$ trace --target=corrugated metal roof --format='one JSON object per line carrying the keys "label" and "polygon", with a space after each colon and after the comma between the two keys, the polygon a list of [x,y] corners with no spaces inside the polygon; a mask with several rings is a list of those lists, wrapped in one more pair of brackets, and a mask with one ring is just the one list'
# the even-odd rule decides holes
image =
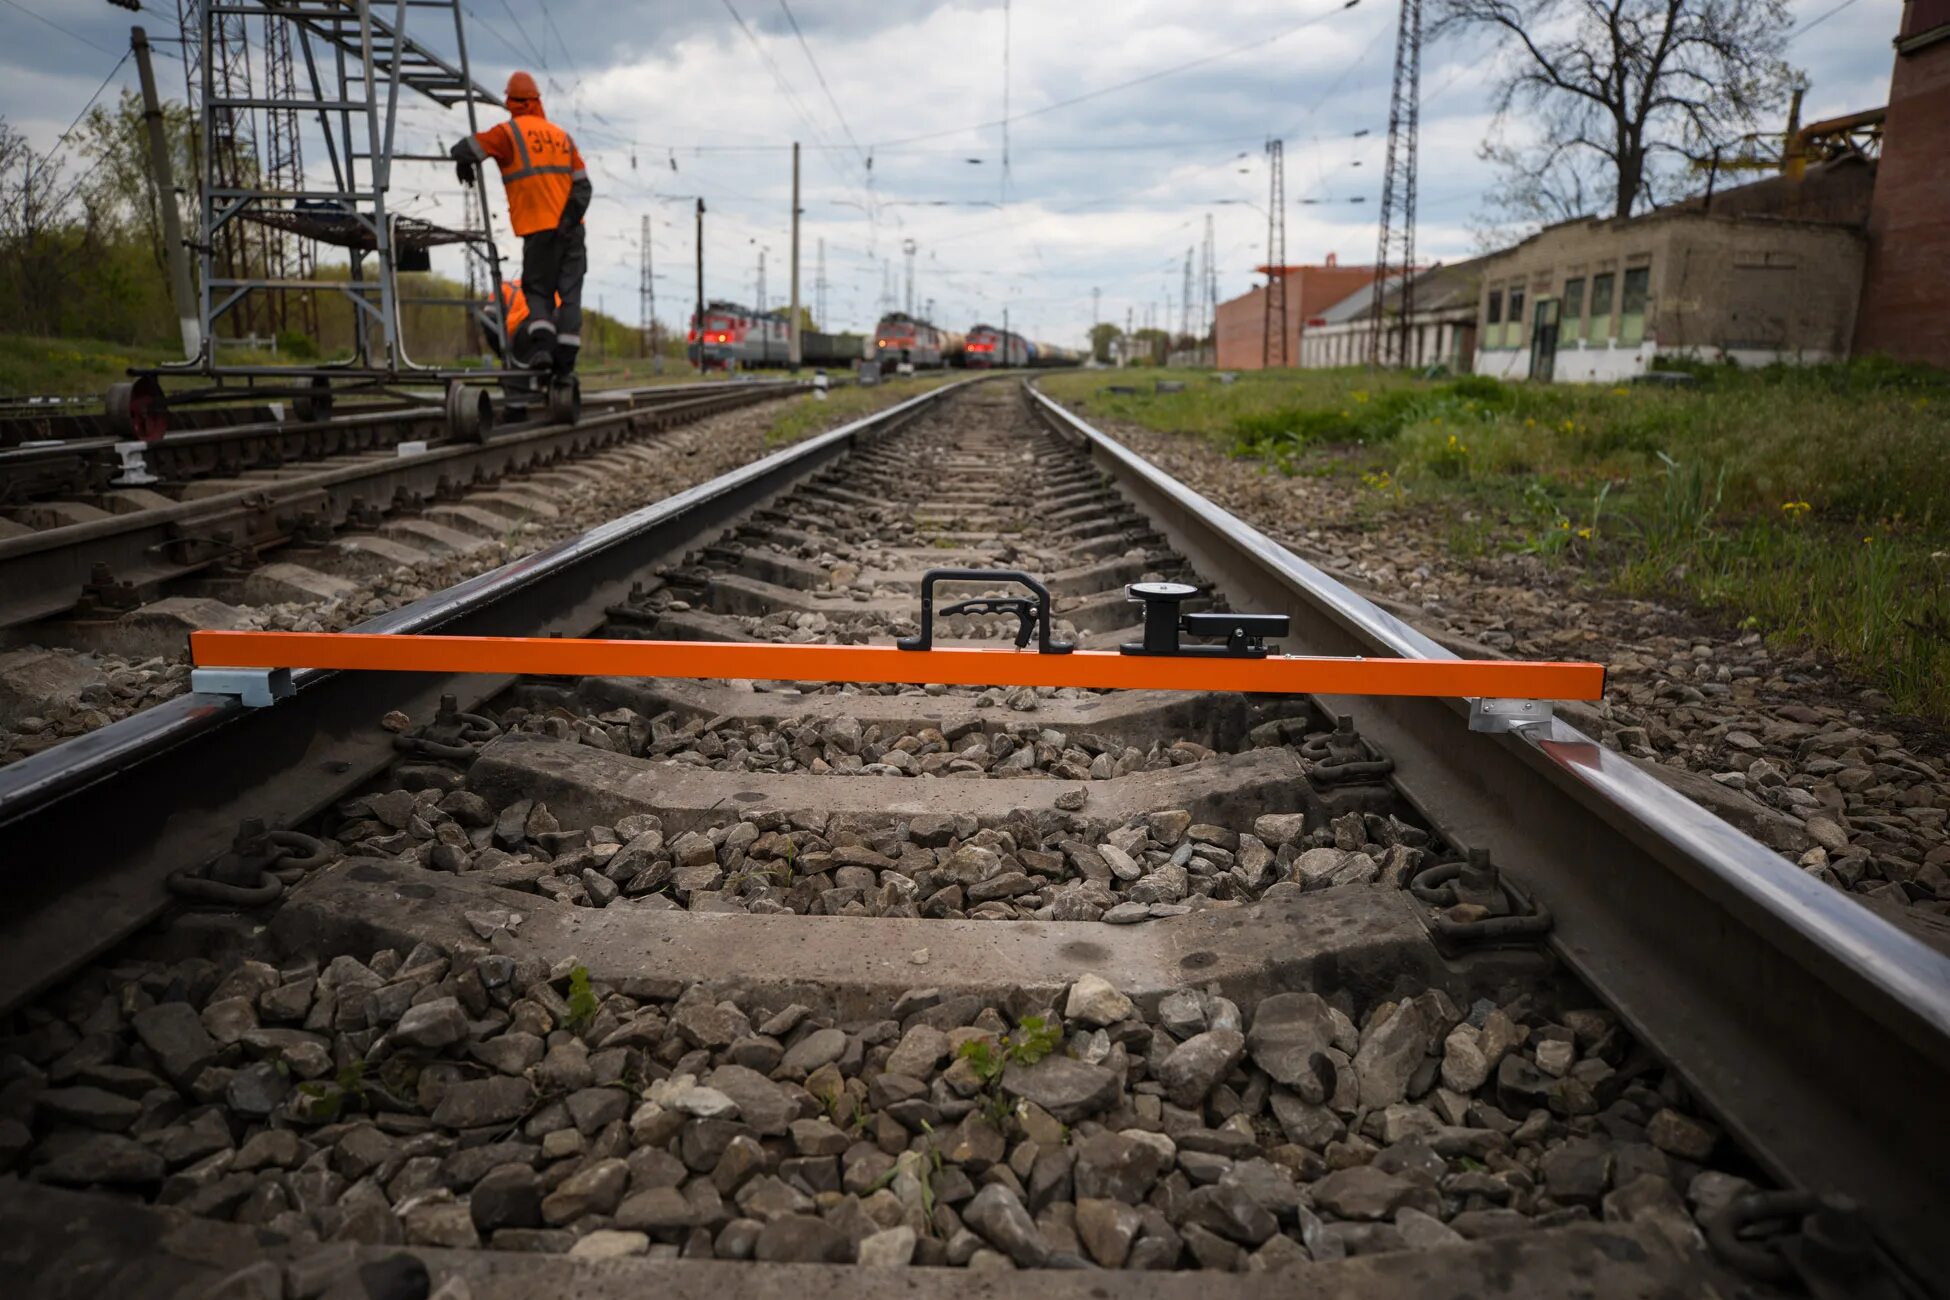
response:
{"label": "corrugated metal roof", "polygon": [[[1441,264],[1418,271],[1414,281],[1414,308],[1417,314],[1474,306],[1478,296],[1478,281],[1487,256],[1449,264]],[[1322,325],[1344,324],[1372,318],[1379,280],[1363,286],[1322,313],[1319,319]],[[1381,300],[1383,313],[1398,310],[1405,276],[1397,274],[1389,277]]]}
{"label": "corrugated metal roof", "polygon": [[[1382,287],[1384,281],[1374,280],[1365,284],[1321,313],[1318,319],[1325,325],[1340,324],[1370,315],[1377,291]],[[1399,285],[1402,276],[1398,273],[1389,277],[1386,283],[1390,290]]]}

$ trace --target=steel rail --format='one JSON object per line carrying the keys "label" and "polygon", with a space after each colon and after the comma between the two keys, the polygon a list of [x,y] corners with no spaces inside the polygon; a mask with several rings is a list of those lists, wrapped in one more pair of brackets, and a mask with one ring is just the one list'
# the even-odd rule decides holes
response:
{"label": "steel rail", "polygon": [[[274,446],[280,459],[300,459],[344,454],[389,445],[383,435],[396,431],[395,443],[431,432],[444,439],[445,414],[436,400],[431,404],[365,404],[322,420],[261,420],[170,433],[157,442],[142,445],[143,457],[150,471],[164,478],[188,477],[179,467],[202,473],[225,469],[237,457],[224,454],[233,447]],[[107,472],[119,471],[121,440],[93,434],[77,438],[38,440],[32,443],[0,446],[0,481],[43,468],[92,464]],[[620,406],[642,409],[716,395],[762,392],[775,395],[803,390],[803,381],[780,379],[748,382],[709,382],[608,389],[584,395],[584,410],[590,415]],[[497,413],[505,406],[505,394],[492,394]],[[545,393],[531,394],[530,404],[541,407]]]}
{"label": "steel rail", "polygon": [[[1463,700],[1322,697],[1323,709],[1355,715],[1362,734],[1395,761],[1395,778],[1412,804],[1463,845],[1493,849],[1497,863],[1553,913],[1552,949],[1620,1014],[1640,1040],[1670,1063],[1741,1144],[1785,1185],[1852,1196],[1866,1207],[1882,1242],[1920,1277],[1950,1279],[1950,1234],[1942,1230],[1944,1170],[1950,1167],[1950,1128],[1940,1113],[1950,1066],[1950,959],[1831,888],[1560,719],[1495,736],[1468,731]],[[1026,383],[1031,406],[1055,432],[1085,446],[1112,482],[1238,608],[1288,613],[1294,653],[1454,659],[1452,652],[1163,472]]]}
{"label": "steel rail", "polygon": [[[242,818],[259,816],[272,828],[295,826],[359,787],[397,758],[392,736],[375,725],[390,710],[428,718],[446,693],[469,709],[504,688],[511,678],[311,671],[293,675],[297,693],[272,709],[247,709],[228,697],[184,695],[0,769],[0,861],[9,907],[0,920],[0,1010],[17,1005],[158,916],[169,902],[163,881],[174,870],[195,868],[226,850]],[[857,444],[881,438],[937,404],[958,385],[946,385],[791,447],[358,626],[360,632],[583,636],[594,630],[650,566],[692,548],[830,464]]]}
{"label": "steel rail", "polygon": [[151,585],[197,572],[237,553],[286,541],[307,513],[336,528],[360,505],[383,509],[396,500],[430,499],[472,483],[622,440],[639,423],[658,429],[760,400],[811,389],[810,382],[792,388],[744,388],[585,416],[576,424],[519,429],[481,443],[447,443],[412,456],[363,456],[317,471],[151,509],[0,540],[0,629],[56,617],[74,608],[96,564],[106,564],[116,580]]}

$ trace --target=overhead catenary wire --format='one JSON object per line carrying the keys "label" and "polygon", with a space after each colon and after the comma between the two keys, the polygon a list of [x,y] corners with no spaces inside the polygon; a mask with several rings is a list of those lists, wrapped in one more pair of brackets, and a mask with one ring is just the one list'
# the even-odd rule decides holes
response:
{"label": "overhead catenary wire", "polygon": [[1263,48],[1313,26],[1339,13],[1356,7],[1362,0],[1344,0],[1332,9],[1318,13],[1280,32],[1117,83],[1087,91],[1081,94],[998,119],[955,128],[924,133],[874,143],[875,149],[940,138],[1011,124],[1037,117],[1140,85],[1145,84],[1246,52]]}
{"label": "overhead catenary wire", "polygon": [[[731,0],[722,0],[723,6],[732,17],[744,37],[761,59],[795,115],[817,141],[830,145],[828,137],[805,108],[797,93],[767,49],[750,27]],[[872,197],[869,173],[863,169],[859,173],[866,184],[865,195],[870,213],[872,208]]]}
{"label": "overhead catenary wire", "polygon": [[12,8],[35,19],[47,26],[104,54],[115,54],[114,50],[99,43],[21,4],[16,0],[0,0]]}
{"label": "overhead catenary wire", "polygon": [[1785,41],[1790,42],[1852,6],[1857,0],[1842,0],[1837,5],[1799,26],[1789,33]]}
{"label": "overhead catenary wire", "polygon": [[[81,123],[132,56],[133,50],[124,52],[80,110],[44,156],[38,159],[23,182],[23,192],[31,186],[33,174],[43,173],[53,165]],[[88,178],[84,174],[54,204],[44,209],[48,212],[58,212]]]}
{"label": "overhead catenary wire", "polygon": [[818,63],[805,39],[795,16],[786,0],[779,0],[780,7],[786,17],[801,48],[851,148],[864,160],[865,152],[856,139]]}

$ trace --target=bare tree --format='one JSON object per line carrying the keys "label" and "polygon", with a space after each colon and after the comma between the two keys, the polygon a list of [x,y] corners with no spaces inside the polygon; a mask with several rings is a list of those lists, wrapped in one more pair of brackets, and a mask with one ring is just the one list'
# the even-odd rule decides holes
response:
{"label": "bare tree", "polygon": [[1588,212],[1598,203],[1609,204],[1613,216],[1625,217],[1658,203],[1680,173],[1677,163],[1709,155],[1715,146],[1754,128],[1784,97],[1792,75],[1782,56],[1790,20],[1783,0],[1435,0],[1432,36],[1469,32],[1495,33],[1512,52],[1494,83],[1497,124],[1482,156],[1501,164],[1505,181],[1491,202],[1510,217],[1531,223]]}

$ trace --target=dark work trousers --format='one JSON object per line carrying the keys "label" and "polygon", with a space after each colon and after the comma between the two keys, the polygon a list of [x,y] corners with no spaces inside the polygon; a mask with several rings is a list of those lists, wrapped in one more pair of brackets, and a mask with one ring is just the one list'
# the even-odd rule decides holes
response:
{"label": "dark work trousers", "polygon": [[587,265],[584,226],[578,224],[565,234],[550,230],[530,234],[523,239],[522,284],[532,323],[550,322],[555,329],[555,343],[558,348],[579,348],[582,317],[581,296]]}

